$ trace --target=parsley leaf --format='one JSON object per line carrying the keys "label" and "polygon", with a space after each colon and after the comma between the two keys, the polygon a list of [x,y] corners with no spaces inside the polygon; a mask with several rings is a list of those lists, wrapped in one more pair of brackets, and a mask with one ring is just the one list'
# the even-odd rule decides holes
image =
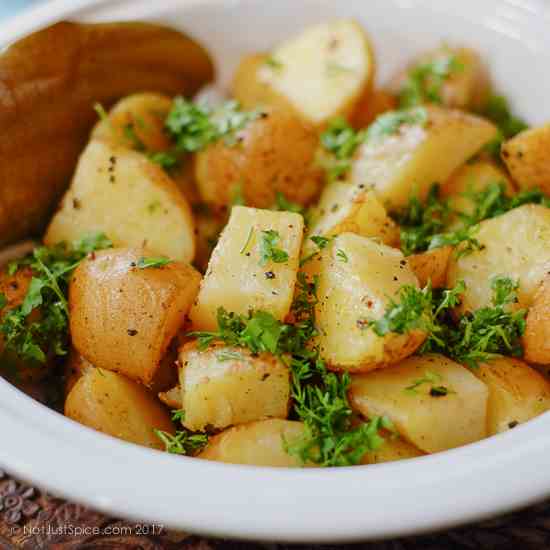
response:
{"label": "parsley leaf", "polygon": [[169,264],[173,261],[169,259],[164,257],[140,257],[137,263],[137,268],[141,269],[152,268],[159,268]]}
{"label": "parsley leaf", "polygon": [[222,138],[226,138],[226,143],[231,144],[232,136],[235,132],[243,128],[250,122],[259,116],[259,111],[246,112],[241,110],[238,101],[229,101],[216,108],[212,108],[205,104],[193,103],[180,96],[174,99],[173,106],[165,121],[166,129],[175,142],[177,150],[190,153],[203,149],[208,145]]}
{"label": "parsley leaf", "polygon": [[287,200],[284,194],[278,191],[276,194],[276,201],[274,207],[271,209],[278,211],[285,211],[302,214],[304,213],[305,209],[302,205]]}
{"label": "parsley leaf", "polygon": [[[48,356],[61,356],[66,355],[69,341],[69,315],[67,301],[69,283],[73,272],[82,260],[93,251],[112,246],[111,242],[102,233],[84,238],[70,246],[64,243],[49,247],[42,246],[35,248],[33,252],[24,258],[10,263],[8,273],[13,275],[20,269],[31,269],[32,277],[25,296],[21,304],[3,313],[0,319],[0,332],[3,336],[5,347],[4,353],[32,363],[45,363]],[[31,316],[34,310],[39,310],[39,315]]]}
{"label": "parsley leaf", "polygon": [[194,455],[204,447],[208,442],[208,436],[205,434],[193,433],[187,430],[179,430],[173,435],[165,431],[154,429],[155,435],[164,443],[166,451],[169,453],[185,455]]}
{"label": "parsley leaf", "polygon": [[410,69],[399,93],[399,104],[400,108],[407,108],[417,106],[424,103],[434,103],[441,104],[443,100],[441,96],[442,88],[444,84],[451,76],[464,70],[464,66],[460,63],[454,55],[449,55],[444,57],[440,57],[428,62],[418,64]]}
{"label": "parsley leaf", "polygon": [[265,266],[270,261],[277,263],[283,263],[287,261],[289,257],[287,252],[277,247],[280,240],[280,234],[275,230],[270,229],[261,231],[260,248],[260,266]]}
{"label": "parsley leaf", "polygon": [[341,262],[348,263],[349,260],[347,255],[342,249],[338,249],[336,253],[336,256]]}
{"label": "parsley leaf", "polygon": [[416,394],[419,387],[425,384],[430,384],[431,386],[429,392],[432,397],[442,397],[454,392],[446,386],[440,385],[442,378],[440,374],[430,371],[426,371],[423,377],[414,380],[412,384],[406,387],[405,391],[409,393]]}

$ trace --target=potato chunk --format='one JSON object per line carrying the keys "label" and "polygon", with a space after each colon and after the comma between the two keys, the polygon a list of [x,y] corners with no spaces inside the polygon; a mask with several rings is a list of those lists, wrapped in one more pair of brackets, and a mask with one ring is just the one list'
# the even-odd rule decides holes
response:
{"label": "potato chunk", "polygon": [[550,209],[538,205],[528,204],[510,211],[500,216],[481,222],[479,231],[474,235],[483,248],[458,258],[452,254],[449,264],[448,273],[448,288],[453,287],[459,280],[465,280],[466,287],[460,311],[473,311],[490,304],[492,296],[491,285],[495,276],[507,276],[519,283],[517,308],[529,307],[541,282],[550,269]]}
{"label": "potato chunk", "polygon": [[424,453],[406,441],[400,438],[393,439],[390,437],[386,437],[384,442],[378,449],[369,451],[362,458],[361,464],[374,464],[402,460],[419,457],[424,455]]}
{"label": "potato chunk", "polygon": [[215,436],[210,438],[208,445],[198,456],[198,458],[227,463],[274,467],[298,467],[303,466],[297,457],[292,456],[285,451],[285,441],[290,444],[302,437],[304,429],[302,422],[275,419],[268,419],[232,427]]}
{"label": "potato chunk", "polygon": [[[455,171],[452,175],[441,187],[441,196],[449,199],[449,204],[452,209],[468,216],[472,215],[477,205],[474,199],[466,195],[470,192],[478,192],[482,191],[492,184],[503,184],[508,196],[514,195],[515,190],[513,184],[505,171],[494,163],[489,161],[480,160],[472,163],[465,164]],[[455,217],[451,223],[449,229],[451,230],[459,226],[461,222],[459,218]]]}
{"label": "potato chunk", "polygon": [[196,296],[201,276],[190,266],[174,261],[162,267],[139,268],[139,260],[149,254],[137,249],[114,249],[100,252],[82,262],[76,270],[71,282],[69,294],[70,328],[74,347],[96,367],[122,373],[147,385],[151,384],[171,341],[184,323],[186,314]]}
{"label": "potato chunk", "polygon": [[[270,313],[279,320],[283,320],[289,311],[293,296],[303,231],[303,219],[300,215],[287,212],[279,212],[242,207],[234,207],[227,225],[223,231],[213,252],[196,302],[190,312],[190,316],[194,330],[215,330],[217,326],[217,311],[221,306],[229,312],[245,314],[250,310],[263,310]],[[274,247],[288,256],[281,255],[278,262],[273,261],[273,257],[264,257],[262,250],[269,248],[269,241],[275,241]]]}
{"label": "potato chunk", "polygon": [[[478,54],[472,49],[460,47],[451,47],[444,45],[434,50],[422,54],[410,64],[407,68],[392,79],[390,88],[406,102],[409,98],[410,94],[408,83],[410,77],[414,78],[416,74],[427,74],[425,79],[421,77],[416,80],[424,84],[426,89],[436,89],[442,105],[453,108],[476,111],[484,107],[489,96],[491,88],[488,70]],[[435,73],[444,74],[443,80],[440,86],[434,85],[434,79]]]}
{"label": "potato chunk", "polygon": [[164,171],[141,154],[127,149],[115,147],[105,142],[92,141],[82,154],[70,188],[65,195],[60,207],[50,223],[44,239],[45,243],[49,245],[62,241],[72,242],[90,233],[103,232],[119,247],[137,247],[146,246],[152,253],[164,255],[177,260],[189,262],[193,259],[195,252],[194,222],[188,202],[176,185]]}
{"label": "potato chunk", "polygon": [[91,134],[91,139],[108,141],[114,145],[140,151],[146,150],[156,152],[169,150],[172,145],[168,135],[164,130],[164,122],[172,106],[172,100],[167,96],[155,93],[138,93],[126,97],[119,101],[110,111],[107,118],[98,121]]}
{"label": "potato chunk", "polygon": [[267,418],[287,418],[290,395],[290,372],[281,360],[268,353],[254,356],[246,349],[235,348],[219,344],[201,352],[195,343],[191,342],[183,347],[179,355],[180,373],[180,384],[182,391],[182,406],[185,411],[184,426],[192,431],[200,431],[208,427],[217,429]]}
{"label": "potato chunk", "polygon": [[325,186],[316,210],[318,214],[313,220],[304,243],[304,254],[307,255],[316,250],[316,246],[309,238],[313,236],[331,237],[345,232],[354,233],[366,237],[371,237],[379,240],[385,244],[392,245],[397,244],[399,237],[399,231],[395,223],[388,215],[384,207],[371,191],[345,182],[335,182]]}
{"label": "potato chunk", "polygon": [[550,123],[543,126],[526,130],[522,132],[503,144],[501,154],[504,161],[513,178],[523,190],[535,187],[541,188],[545,193],[550,194]]}
{"label": "potato chunk", "polygon": [[396,362],[413,353],[423,342],[424,334],[418,331],[401,335],[391,333],[381,338],[366,326],[368,320],[382,318],[390,299],[396,299],[400,287],[406,284],[418,286],[417,279],[399,250],[385,246],[370,239],[349,233],[345,233],[335,238],[323,251],[322,255],[318,291],[319,302],[316,307],[316,317],[319,334],[318,339],[321,355],[333,370],[345,370],[353,372],[365,372]]}
{"label": "potato chunk", "polygon": [[[284,98],[303,119],[316,125],[321,126],[332,117],[351,113],[360,98],[371,85],[374,73],[374,63],[370,43],[363,29],[353,20],[341,19],[315,25],[307,28],[272,51],[264,63],[258,64],[258,58],[249,59],[246,67],[240,69],[234,87],[236,97],[246,103],[250,93],[247,89],[252,89],[255,101],[262,104],[272,104],[274,96]],[[280,105],[283,101],[275,99],[275,103]],[[250,86],[251,81],[260,81]],[[244,90],[245,98],[240,95]]]}
{"label": "potato chunk", "polygon": [[388,111],[396,110],[397,106],[397,101],[394,95],[384,89],[372,90],[368,89],[367,91],[358,102],[350,118],[350,122],[354,128],[361,129],[368,126],[380,115]]}
{"label": "potato chunk", "polygon": [[65,405],[65,415],[84,425],[117,438],[140,445],[157,449],[164,449],[164,445],[154,433],[154,428],[174,434],[174,428],[168,412],[152,393],[139,384],[116,373],[91,367],[85,370],[68,395]]}
{"label": "potato chunk", "polygon": [[[362,375],[353,376],[350,392],[350,399],[353,407],[365,416],[386,415],[392,420],[398,432],[407,440],[420,450],[430,453],[446,450],[480,440],[488,435],[486,426],[488,390],[484,383],[479,381],[468,369],[442,356],[436,355],[410,357],[399,364],[387,369]],[[447,395],[434,395],[433,387],[446,388]]]}
{"label": "potato chunk", "polygon": [[535,417],[550,409],[550,383],[542,375],[522,361],[513,358],[503,357],[492,360],[472,371],[481,380],[487,385],[489,391],[487,423],[489,436],[503,432]]}
{"label": "potato chunk", "polygon": [[526,361],[542,365],[550,365],[550,278],[546,276],[539,287],[534,296],[532,304],[528,311],[526,319],[526,326],[522,341],[524,352],[524,357]]}
{"label": "potato chunk", "polygon": [[430,282],[433,288],[444,288],[447,280],[447,269],[449,260],[453,250],[451,246],[442,247],[409,256],[407,260],[412,270],[415,274],[421,287],[425,286]]}
{"label": "potato chunk", "polygon": [[241,197],[246,205],[262,208],[270,208],[275,204],[277,193],[282,193],[287,200],[301,204],[308,204],[317,194],[322,183],[323,172],[316,162],[316,156],[318,145],[318,137],[313,127],[305,123],[292,113],[284,110],[267,110],[235,134],[236,143],[219,140],[197,154],[195,161],[195,176],[200,194],[203,200],[212,206],[225,207],[233,203],[236,196]]}
{"label": "potato chunk", "polygon": [[351,178],[354,183],[367,185],[373,189],[386,206],[390,208],[400,208],[406,205],[413,191],[423,200],[434,182],[444,182],[461,165],[474,155],[479,149],[496,135],[496,127],[484,119],[458,111],[432,106],[427,106],[409,112],[416,122],[401,124],[395,133],[383,132],[368,139],[358,148],[352,165]]}

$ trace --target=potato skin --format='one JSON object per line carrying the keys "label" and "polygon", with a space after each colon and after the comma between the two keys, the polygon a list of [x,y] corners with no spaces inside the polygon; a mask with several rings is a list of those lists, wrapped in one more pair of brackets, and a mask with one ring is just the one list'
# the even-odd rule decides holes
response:
{"label": "potato skin", "polygon": [[538,372],[519,359],[505,357],[501,357],[482,365],[472,372],[487,385],[489,391],[487,425],[489,435],[493,435],[510,429],[537,416],[550,409],[550,383]]}
{"label": "potato skin", "polygon": [[70,392],[86,371],[93,368],[93,365],[72,348],[64,367],[64,389],[65,399],[69,394]]}
{"label": "potato skin", "polygon": [[[365,372],[389,366],[412,354],[424,342],[425,334],[419,330],[404,334],[391,333],[380,337],[366,326],[366,320],[381,318],[391,298],[395,299],[401,286],[407,284],[418,286],[417,279],[399,250],[385,246],[370,239],[350,233],[343,233],[337,237],[322,251],[317,295],[319,299],[316,308],[316,324],[319,334],[316,340],[319,346],[321,356],[328,364],[329,369],[338,371]],[[342,253],[347,260],[342,261]]]}
{"label": "potato skin", "polygon": [[97,119],[97,115],[92,108],[94,102],[100,102],[107,108],[123,96],[149,88],[170,95],[180,93],[190,97],[202,86],[213,78],[214,70],[212,62],[205,50],[180,32],[154,24],[136,23],[85,24],[61,22],[26,37],[7,48],[0,56],[0,128],[0,179],[3,183],[0,198],[0,245],[5,245],[41,232],[72,175],[79,156]]}
{"label": "potato skin", "polygon": [[193,268],[183,263],[173,262],[160,268],[138,269],[138,260],[151,254],[139,249],[112,249],[100,252],[82,262],[73,275],[69,292],[70,328],[74,347],[89,361],[98,368],[119,372],[146,385],[151,385],[171,341],[184,323],[186,315],[198,291],[200,276]]}
{"label": "potato skin", "polygon": [[[400,363],[388,368],[365,374],[353,375],[349,394],[352,407],[366,417],[386,415],[392,420],[398,432],[410,443],[422,451],[430,453],[442,451],[483,439],[487,434],[487,410],[488,390],[484,383],[479,380],[466,368],[440,355],[411,356]],[[413,391],[406,391],[412,384],[426,376],[427,371],[440,377],[436,385],[444,385],[449,391],[448,395],[435,397],[430,394],[432,384],[428,383],[420,385]]]}
{"label": "potato skin", "polygon": [[550,193],[550,160],[548,151],[550,150],[550,123],[544,126],[525,130],[502,145],[501,154],[502,158],[513,178],[519,185],[523,189],[538,187],[548,194]]}
{"label": "potato skin", "polygon": [[246,205],[261,208],[269,208],[275,204],[277,191],[281,193],[289,200],[301,204],[308,204],[317,194],[321,186],[323,174],[321,169],[315,162],[318,143],[318,138],[314,129],[291,113],[281,110],[265,111],[236,134],[237,144],[229,144],[223,139],[218,141],[196,155],[195,164],[195,176],[201,198],[208,204],[220,208],[230,205],[240,192]]}
{"label": "potato skin", "polygon": [[528,311],[526,319],[526,326],[522,341],[524,352],[524,357],[526,361],[542,365],[550,365],[550,277],[545,277],[535,295],[531,306]]}
{"label": "potato skin", "polygon": [[197,457],[203,459],[234,464],[240,464],[271,467],[301,467],[302,465],[298,458],[287,453],[284,448],[284,441],[291,443],[303,436],[304,427],[301,422],[276,419],[268,419],[232,427],[215,436],[210,438],[208,445]]}
{"label": "potato skin", "polygon": [[378,116],[388,111],[397,109],[397,98],[391,93],[383,89],[378,89],[372,90],[368,89],[359,100],[350,117],[350,122],[353,127],[357,129],[367,128]]}
{"label": "potato skin", "polygon": [[152,430],[157,429],[173,434],[174,428],[167,409],[143,386],[117,373],[92,367],[85,370],[70,392],[65,403],[64,413],[68,417],[88,427],[126,441],[147,447],[163,450],[165,446]]}
{"label": "potato skin", "polygon": [[290,371],[280,359],[268,353],[264,353],[254,356],[249,350],[218,344],[202,351],[198,349],[196,342],[190,342],[181,349],[179,354],[180,374],[180,384],[182,392],[182,407],[185,411],[184,426],[193,431],[202,431],[208,426],[215,429],[225,428],[232,425],[270,418],[287,418],[290,400]]}
{"label": "potato skin", "polygon": [[442,247],[409,256],[407,260],[412,270],[415,274],[421,287],[425,287],[430,280],[432,288],[444,288],[446,283],[448,262],[453,250],[451,246]]}

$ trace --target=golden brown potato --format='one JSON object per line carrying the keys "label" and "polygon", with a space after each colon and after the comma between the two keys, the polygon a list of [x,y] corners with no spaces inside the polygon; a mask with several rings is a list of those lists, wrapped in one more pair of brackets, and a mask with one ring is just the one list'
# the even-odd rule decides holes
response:
{"label": "golden brown potato", "polygon": [[213,346],[203,351],[198,350],[195,341],[185,345],[180,352],[179,358],[180,370],[180,384],[182,392],[182,407],[185,411],[184,426],[193,431],[202,431],[207,427],[217,429],[267,418],[286,418],[288,414],[290,395],[290,371],[280,359],[266,352],[255,357],[250,351],[221,344]]}
{"label": "golden brown potato", "polygon": [[376,450],[368,451],[363,457],[361,464],[374,464],[402,460],[419,457],[424,455],[424,453],[406,441],[398,437],[393,439],[392,436],[387,436],[385,439],[383,444]]}
{"label": "golden brown potato", "polygon": [[481,382],[466,368],[440,355],[411,356],[399,364],[376,372],[353,376],[350,391],[351,404],[359,412],[367,417],[387,415],[401,435],[420,450],[430,453],[446,450],[479,440],[487,436],[486,426],[488,390],[485,384]]}
{"label": "golden brown potato", "polygon": [[115,145],[132,149],[138,151],[146,151],[157,152],[169,150],[172,146],[171,140],[164,129],[165,120],[172,107],[172,101],[170,97],[156,93],[137,93],[126,97],[121,100],[109,111],[108,116],[97,123],[92,132],[90,138],[107,141]]}
{"label": "golden brown potato", "polygon": [[[446,181],[449,176],[477,152],[496,135],[497,129],[493,124],[481,118],[459,111],[433,106],[427,106],[406,112],[412,122],[401,124],[393,133],[383,130],[367,139],[357,150],[352,164],[351,175],[352,182],[372,187],[378,196],[388,208],[396,209],[406,206],[412,193],[416,193],[420,200],[424,199],[434,182]],[[390,113],[381,116],[388,117]]]}
{"label": "golden brown potato", "polygon": [[[485,189],[490,185],[495,183],[504,185],[507,195],[512,196],[515,191],[513,184],[505,171],[493,162],[485,160],[466,163],[455,171],[447,181],[441,187],[440,192],[442,197],[449,199],[449,204],[453,210],[460,212],[468,216],[472,215],[477,205],[473,199],[466,195],[470,192],[479,192]],[[455,216],[449,225],[449,230],[453,230],[461,225],[461,220],[459,216]]]}
{"label": "golden brown potato", "polygon": [[406,284],[418,286],[417,279],[399,250],[351,233],[345,233],[336,237],[322,252],[317,295],[319,299],[316,309],[316,324],[319,332],[318,341],[322,358],[326,360],[330,369],[354,372],[365,372],[395,363],[413,353],[425,339],[424,333],[417,331],[406,334],[391,333],[381,337],[368,327],[368,320],[382,318],[391,299],[398,299],[398,292],[401,286]]}
{"label": "golden brown potato", "polygon": [[210,438],[208,445],[197,457],[203,459],[234,464],[241,464],[272,467],[298,467],[303,466],[297,457],[292,456],[285,451],[285,440],[289,445],[303,437],[303,424],[299,422],[277,419],[268,419],[232,427],[215,436]]}
{"label": "golden brown potato", "polygon": [[453,250],[451,246],[442,247],[409,256],[407,260],[412,270],[415,274],[421,287],[425,287],[430,280],[432,288],[444,288],[446,284],[448,262]]}
{"label": "golden brown potato", "polygon": [[318,139],[316,131],[293,114],[282,110],[265,111],[235,134],[236,143],[220,140],[198,153],[195,160],[195,177],[201,197],[208,204],[219,207],[225,207],[235,202],[237,196],[247,205],[260,208],[269,208],[275,204],[277,192],[282,193],[286,199],[299,204],[308,204],[317,195],[322,182],[323,172],[316,162]]}
{"label": "golden brown potato", "polygon": [[524,357],[526,361],[542,365],[550,365],[550,279],[547,275],[541,283],[534,296],[532,304],[528,311],[526,319],[526,326],[522,341],[524,352]]}
{"label": "golden brown potato", "polygon": [[158,397],[165,405],[171,409],[176,410],[182,409],[182,392],[181,387],[178,383],[177,385],[170,389],[164,392],[159,392]]}
{"label": "golden brown potato", "polygon": [[[266,311],[282,321],[290,310],[296,279],[303,233],[303,218],[298,214],[257,209],[237,206],[232,209],[230,218],[212,254],[206,274],[202,282],[199,294],[189,314],[194,330],[217,330],[217,309],[223,307],[227,311],[246,315],[250,309]],[[276,249],[288,256],[275,263],[272,259],[262,260],[262,246],[270,239],[269,234],[273,237]]]}
{"label": "golden brown potato", "polygon": [[380,89],[376,89],[372,91],[369,89],[358,102],[350,118],[350,122],[353,127],[357,129],[367,128],[378,116],[388,111],[391,111],[397,108],[397,101],[395,96],[386,90]]}
{"label": "golden brown potato", "polygon": [[[396,95],[403,94],[406,98],[407,92],[407,79],[417,73],[422,72],[422,68],[439,64],[443,69],[447,69],[448,76],[444,78],[443,82],[438,90],[441,104],[448,107],[476,111],[484,107],[491,91],[491,85],[488,71],[477,52],[469,48],[457,47],[451,47],[444,45],[436,49],[422,54],[410,64],[407,68],[392,79],[390,87]],[[424,82],[428,90],[433,84],[433,78],[428,77]]]}
{"label": "golden brown potato", "polygon": [[70,188],[66,193],[59,209],[52,219],[43,240],[48,246],[63,241],[71,242],[93,233],[105,233],[117,247],[145,247],[154,254],[164,255],[176,260],[191,262],[195,253],[195,241],[194,222],[190,206],[176,185],[160,166],[151,162],[142,154],[101,141],[92,141],[83,152]]}
{"label": "golden brown potato", "polygon": [[64,394],[66,399],[72,389],[88,369],[94,368],[92,364],[79,354],[76,350],[72,349],[66,362],[64,368]]}
{"label": "golden brown potato", "polygon": [[232,88],[232,95],[238,100],[242,107],[249,110],[260,107],[264,108],[268,106],[274,108],[284,110],[297,116],[300,116],[289,101],[282,95],[276,92],[267,81],[261,79],[259,74],[266,66],[268,67],[272,64],[270,55],[265,53],[256,53],[254,54],[244,55],[241,59],[233,77]]}
{"label": "golden brown potato", "polygon": [[501,156],[512,176],[522,189],[527,189],[536,187],[541,188],[546,194],[550,193],[550,123],[543,126],[526,130],[520,133],[502,145]]}
{"label": "golden brown potato", "polygon": [[519,281],[518,300],[514,307],[527,308],[532,304],[534,296],[540,284],[547,274],[550,263],[550,209],[540,205],[527,204],[494,218],[482,221],[479,231],[474,235],[482,248],[463,256],[452,255],[449,262],[447,287],[452,288],[461,279],[467,284],[459,311],[473,311],[490,304],[492,299],[491,285],[495,277],[500,276],[510,277],[514,281]]}
{"label": "golden brown potato", "polygon": [[162,267],[140,268],[140,260],[151,255],[140,249],[113,249],[100,252],[82,262],[76,270],[71,281],[69,295],[70,327],[74,347],[96,367],[121,373],[147,385],[151,384],[171,341],[184,323],[186,314],[196,296],[201,277],[191,266],[173,261]]}
{"label": "golden brown potato", "polygon": [[207,53],[199,45],[175,30],[147,23],[84,24],[62,22],[28,36],[6,49],[0,57],[0,128],[0,179],[3,183],[0,190],[0,245],[15,241],[42,230],[72,175],[79,155],[97,118],[92,105],[98,101],[108,108],[121,97],[147,89],[170,95],[178,93],[191,96],[203,85],[213,78],[213,65]]}
{"label": "golden brown potato", "polygon": [[92,367],[85,370],[70,392],[65,403],[65,415],[82,424],[98,431],[129,442],[156,449],[164,449],[164,445],[152,430],[156,429],[173,434],[174,428],[168,412],[160,402],[143,386],[117,373]]}
{"label": "golden brown potato", "polygon": [[481,380],[487,385],[489,392],[487,420],[488,435],[493,435],[510,429],[537,416],[550,409],[550,383],[542,375],[522,361],[507,357],[502,357],[489,362],[472,371]]}
{"label": "golden brown potato", "polygon": [[[260,57],[249,57],[237,72],[233,90],[236,98],[246,104],[280,105],[288,102],[303,119],[320,127],[334,116],[350,114],[359,100],[372,85],[374,73],[374,63],[370,42],[363,29],[355,21],[348,19],[338,19],[308,27],[273,50],[263,63]],[[281,95],[285,101],[281,102]]]}

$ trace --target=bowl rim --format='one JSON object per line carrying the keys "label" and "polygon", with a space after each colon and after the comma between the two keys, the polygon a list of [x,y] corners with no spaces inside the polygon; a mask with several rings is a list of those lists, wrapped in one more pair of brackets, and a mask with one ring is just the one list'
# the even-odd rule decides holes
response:
{"label": "bowl rim", "polygon": [[[550,450],[550,414],[543,415],[506,433],[454,450],[399,462],[328,470],[298,470],[229,465],[176,456],[139,447],[93,431],[43,406],[0,378],[0,422],[5,443],[0,448],[0,462],[10,473],[56,494],[107,513],[207,535],[275,541],[310,542],[354,541],[416,534],[485,518],[534,502],[550,495],[550,471],[546,466]],[[112,0],[54,0],[13,19],[0,38],[0,46],[62,18],[78,16],[81,11],[95,8]],[[184,0],[181,5],[200,2],[222,2],[226,0]],[[118,0],[115,4],[125,4],[130,0]],[[147,477],[143,472],[155,472]]]}

